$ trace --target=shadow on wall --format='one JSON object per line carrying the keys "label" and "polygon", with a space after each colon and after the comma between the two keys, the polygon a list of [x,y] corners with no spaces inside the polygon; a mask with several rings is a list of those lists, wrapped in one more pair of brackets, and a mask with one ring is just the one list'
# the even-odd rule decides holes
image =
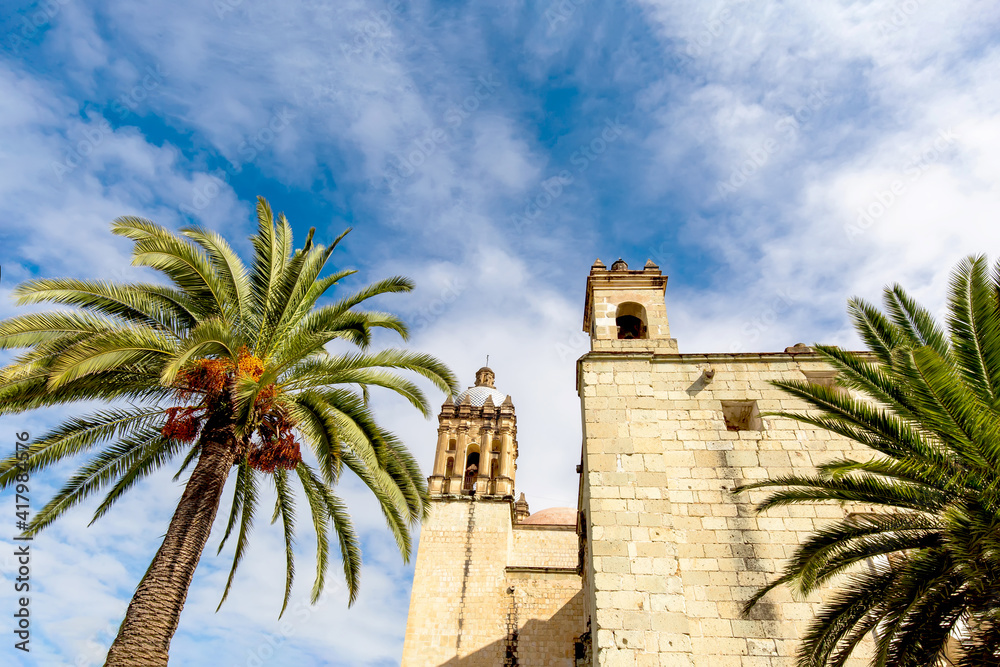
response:
{"label": "shadow on wall", "polygon": [[[531,667],[537,665],[555,665],[559,667],[573,667],[577,664],[575,643],[585,629],[583,615],[583,591],[577,594],[547,620],[531,619],[513,633],[509,632],[506,638],[487,645],[464,657],[455,657],[443,663],[438,667]],[[508,610],[503,610],[505,621]],[[530,613],[530,609],[523,612]]]}
{"label": "shadow on wall", "polygon": [[[723,493],[729,495],[728,500],[735,505],[737,513],[736,517],[727,517],[727,524],[730,530],[739,535],[740,539],[733,540],[730,545],[732,557],[743,560],[743,573],[757,573],[756,577],[745,575],[749,581],[742,582],[754,587],[765,585],[775,573],[774,558],[760,553],[760,548],[766,543],[761,540],[761,533],[756,522],[757,513],[747,493],[733,495],[730,491],[738,485],[755,481],[744,478],[740,469],[733,460],[733,450],[716,451],[717,458],[716,467],[724,484]],[[760,621],[783,621],[779,605],[767,600],[761,600],[751,611],[745,620]],[[776,632],[777,628],[766,627],[769,632]],[[759,452],[760,439],[754,451]],[[737,600],[741,604],[746,600]]]}

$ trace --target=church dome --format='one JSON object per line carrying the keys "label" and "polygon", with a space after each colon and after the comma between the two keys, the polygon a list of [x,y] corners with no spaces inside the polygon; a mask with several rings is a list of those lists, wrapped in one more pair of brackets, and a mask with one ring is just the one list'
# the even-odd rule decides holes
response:
{"label": "church dome", "polygon": [[495,406],[499,407],[508,396],[504,393],[494,388],[486,386],[473,386],[459,393],[455,399],[456,405],[460,404],[464,401],[466,396],[469,396],[471,404],[477,407],[481,407],[485,404],[487,397],[492,397],[492,401]]}
{"label": "church dome", "polygon": [[566,507],[555,507],[545,509],[535,513],[520,521],[519,525],[550,525],[575,526],[577,522],[577,509]]}

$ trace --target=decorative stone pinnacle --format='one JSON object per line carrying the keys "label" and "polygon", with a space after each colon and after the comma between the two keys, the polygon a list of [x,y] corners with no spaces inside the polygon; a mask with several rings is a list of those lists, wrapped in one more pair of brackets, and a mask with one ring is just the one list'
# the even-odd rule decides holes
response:
{"label": "decorative stone pinnacle", "polygon": [[529,507],[523,491],[514,505],[515,522],[518,523],[530,515]]}

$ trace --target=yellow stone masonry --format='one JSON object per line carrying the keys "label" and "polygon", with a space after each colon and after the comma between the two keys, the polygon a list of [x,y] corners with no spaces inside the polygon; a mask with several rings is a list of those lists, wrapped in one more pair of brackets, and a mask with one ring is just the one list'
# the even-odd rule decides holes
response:
{"label": "yellow stone masonry", "polygon": [[508,500],[484,500],[473,497],[434,500],[431,516],[422,528],[402,660],[403,667],[453,666],[458,667],[496,667],[507,664],[537,667],[562,667],[573,664],[574,642],[583,631],[583,595],[577,567],[579,542],[574,528],[566,526],[533,526],[520,528],[512,523],[512,503]]}
{"label": "yellow stone masonry", "polygon": [[[580,361],[580,391],[585,419],[584,472],[582,501],[588,524],[588,608],[595,637],[595,664],[605,666],[701,665],[715,667],[792,667],[795,644],[815,612],[817,600],[794,601],[785,588],[771,594],[747,619],[739,613],[742,605],[758,587],[768,581],[800,542],[825,520],[844,515],[842,508],[826,506],[780,508],[759,516],[751,508],[765,493],[731,494],[736,485],[780,475],[810,472],[817,463],[852,452],[852,443],[790,420],[763,416],[760,430],[728,430],[722,401],[754,401],[760,412],[782,409],[805,410],[805,406],[769,384],[774,379],[804,379],[803,371],[819,364],[814,355],[612,355],[591,352]],[[705,369],[714,370],[713,380],[705,384]]]}
{"label": "yellow stone masonry", "polygon": [[[476,385],[443,405],[434,473],[431,478],[432,512],[421,533],[402,663],[406,667],[557,667],[793,667],[797,642],[816,613],[820,599],[795,600],[786,588],[773,592],[746,618],[740,608],[760,586],[773,578],[798,545],[815,529],[853,509],[833,506],[796,506],[755,514],[753,506],[765,493],[731,494],[737,485],[781,475],[812,472],[814,465],[842,455],[868,456],[847,440],[767,413],[778,410],[805,410],[806,406],[770,384],[776,379],[833,382],[833,372],[804,345],[766,354],[681,354],[670,335],[663,298],[667,279],[653,263],[633,272],[620,260],[609,269],[597,260],[588,277],[584,321],[593,349],[578,361],[577,378],[584,432],[579,511],[564,510],[536,517],[575,517],[558,525],[534,525],[530,517],[516,523],[513,497],[516,421],[511,400],[493,387],[491,369],[479,369]],[[462,467],[489,457],[498,462],[464,477]],[[863,653],[848,665],[865,664]]]}
{"label": "yellow stone masonry", "polygon": [[[828,506],[787,507],[758,515],[752,509],[766,492],[733,495],[730,490],[742,484],[791,473],[810,474],[814,465],[842,455],[868,456],[847,440],[790,420],[766,416],[770,410],[806,410],[806,405],[771,385],[774,380],[832,379],[831,370],[803,345],[775,354],[680,355],[662,340],[669,330],[662,305],[666,279],[651,262],[641,271],[630,271],[617,262],[610,271],[597,262],[589,278],[585,330],[591,332],[592,350],[578,361],[578,386],[584,421],[581,504],[588,538],[584,569],[587,622],[593,636],[592,664],[607,667],[793,667],[796,643],[817,611],[818,599],[794,600],[786,588],[774,592],[746,618],[740,609],[758,587],[770,580],[802,541],[826,520],[844,515],[845,509]],[[636,312],[645,317],[643,338],[620,339],[636,326],[611,315]]]}

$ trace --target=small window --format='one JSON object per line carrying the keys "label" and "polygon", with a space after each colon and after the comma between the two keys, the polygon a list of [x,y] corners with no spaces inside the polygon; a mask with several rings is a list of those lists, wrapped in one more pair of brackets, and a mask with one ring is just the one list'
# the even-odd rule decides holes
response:
{"label": "small window", "polygon": [[457,447],[457,440],[455,439],[449,439],[448,451],[455,451]]}
{"label": "small window", "polygon": [[454,470],[454,458],[450,456],[447,460],[445,476],[449,478],[453,476]]}
{"label": "small window", "polygon": [[492,451],[495,452],[499,452],[501,448],[501,442],[499,438],[494,438],[492,442]]}
{"label": "small window", "polygon": [[813,384],[830,388],[842,393],[846,393],[846,389],[837,383],[838,371],[826,370],[806,371],[801,371],[808,381]]}
{"label": "small window", "polygon": [[498,478],[499,472],[499,464],[498,460],[494,459],[491,463],[490,472],[490,477],[494,479]]}
{"label": "small window", "polygon": [[731,431],[763,431],[763,425],[756,401],[750,401],[722,401],[723,415],[727,429]]}
{"label": "small window", "polygon": [[646,322],[646,313],[644,307],[637,303],[631,302],[627,302],[619,305],[616,310],[616,323],[618,331],[617,339],[646,339],[648,336]]}

